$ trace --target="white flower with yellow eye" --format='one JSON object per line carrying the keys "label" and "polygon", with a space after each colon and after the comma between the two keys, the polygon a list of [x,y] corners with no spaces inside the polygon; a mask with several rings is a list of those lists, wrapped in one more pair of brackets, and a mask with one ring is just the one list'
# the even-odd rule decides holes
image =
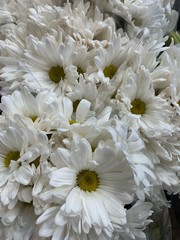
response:
{"label": "white flower with yellow eye", "polygon": [[121,66],[125,67],[126,65],[125,64],[129,49],[131,46],[129,39],[126,35],[124,37],[122,33],[117,34],[115,32],[112,36],[112,39],[107,48],[102,48],[100,47],[97,52],[95,59],[95,64],[98,70],[97,76],[96,75],[97,74],[93,74],[89,77],[93,79],[93,75],[96,80],[97,78],[98,77],[102,82],[106,82],[114,78],[115,77],[118,70]]}
{"label": "white flower with yellow eye", "polygon": [[[57,149],[57,153],[52,161],[58,168],[49,174],[49,182],[50,186],[40,194],[40,197],[43,201],[51,203],[55,202],[60,204],[60,207],[52,209],[48,209],[38,218],[37,223],[42,224],[40,231],[40,235],[45,236],[41,230],[45,227],[50,228],[50,222],[54,221],[56,231],[61,231],[57,228],[63,228],[62,234],[67,234],[67,224],[71,224],[73,229],[77,233],[88,233],[92,229],[96,232],[97,236],[104,232],[111,237],[113,230],[113,225],[120,229],[126,222],[126,212],[124,205],[132,202],[133,198],[133,194],[135,189],[132,171],[128,166],[127,161],[123,153],[116,153],[115,149],[103,143],[99,143],[95,151],[92,153],[92,147],[86,139],[76,140],[74,139],[71,146],[71,150],[60,148]],[[49,211],[49,218],[53,213],[53,219],[46,219]],[[58,239],[63,239],[63,235],[62,236]]]}
{"label": "white flower with yellow eye", "polygon": [[[61,119],[59,117],[64,112],[65,116],[69,109],[62,109],[63,105],[62,101],[55,93],[47,91],[43,91],[34,96],[28,89],[24,87],[21,91],[14,91],[11,95],[3,96],[0,104],[2,111],[3,116],[10,119],[15,121],[22,127],[27,126],[25,127],[30,127],[38,129],[47,132],[58,127],[60,123]],[[64,102],[71,101],[64,97]]]}
{"label": "white flower with yellow eye", "polygon": [[0,202],[4,205],[8,205],[13,203],[17,199],[20,186],[25,186],[32,185],[32,191],[35,185],[35,189],[43,184],[38,185],[38,181],[41,176],[41,167],[46,163],[49,152],[48,139],[46,135],[42,132],[38,132],[33,129],[28,128],[20,129],[17,124],[14,126],[8,127],[6,131],[0,133],[0,163],[1,167],[0,174],[0,181],[1,179],[0,187],[1,197]]}
{"label": "white flower with yellow eye", "polygon": [[29,37],[29,41],[31,45],[30,49],[25,52],[25,60],[24,64],[28,71],[24,76],[25,80],[24,79],[24,84],[28,86],[32,91],[37,92],[44,90],[48,90],[57,91],[62,87],[67,91],[72,88],[74,84],[76,84],[78,77],[77,67],[72,64],[72,59],[76,57],[75,43],[71,38],[67,38],[65,42],[57,42],[53,35],[48,35],[41,41],[32,36]]}
{"label": "white flower with yellow eye", "polygon": [[172,113],[171,108],[168,102],[164,98],[155,95],[155,90],[153,89],[152,80],[150,76],[149,71],[142,66],[137,74],[133,73],[131,69],[127,69],[127,76],[125,73],[124,75],[126,79],[124,79],[122,84],[117,95],[117,97],[120,101],[115,102],[114,107],[119,112],[119,116],[126,121],[129,121],[129,124],[135,126],[133,127],[139,128],[147,132],[157,131],[163,133],[161,132],[172,131],[172,126],[170,120]]}

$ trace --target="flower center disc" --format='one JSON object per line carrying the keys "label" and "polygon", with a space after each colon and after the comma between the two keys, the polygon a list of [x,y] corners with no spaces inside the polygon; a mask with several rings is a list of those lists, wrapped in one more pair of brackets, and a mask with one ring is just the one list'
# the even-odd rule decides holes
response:
{"label": "flower center disc", "polygon": [[81,67],[77,67],[77,71],[79,75],[84,73],[83,69]]}
{"label": "flower center disc", "polygon": [[105,68],[103,72],[105,76],[105,77],[109,77],[111,80],[117,71],[117,69],[114,65],[110,65],[106,67]]}
{"label": "flower center disc", "polygon": [[13,151],[15,152],[9,152],[6,156],[4,160],[5,167],[7,167],[8,168],[10,164],[11,160],[15,160],[15,161],[19,159],[20,157],[20,153],[17,151]]}
{"label": "flower center disc", "polygon": [[61,79],[64,79],[65,75],[63,67],[59,66],[53,66],[55,67],[51,67],[51,69],[49,71],[49,76],[52,81],[56,83],[59,83]]}
{"label": "flower center disc", "polygon": [[144,101],[143,103],[140,99],[136,99],[131,102],[132,108],[131,109],[131,113],[136,114],[137,114],[141,115],[145,113],[146,107]]}
{"label": "flower center disc", "polygon": [[85,170],[83,170],[77,174],[77,180],[76,178],[77,185],[81,190],[86,191],[90,191],[88,192],[95,191],[98,187],[99,183],[99,179],[95,171]]}
{"label": "flower center disc", "polygon": [[30,116],[30,117],[33,122],[35,122],[35,121],[38,117],[34,115]]}

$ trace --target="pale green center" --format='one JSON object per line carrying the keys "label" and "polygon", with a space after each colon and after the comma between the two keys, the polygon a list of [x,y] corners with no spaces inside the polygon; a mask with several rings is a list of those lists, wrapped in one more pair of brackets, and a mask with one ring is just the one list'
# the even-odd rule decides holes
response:
{"label": "pale green center", "polygon": [[81,67],[77,67],[77,71],[79,75],[84,73],[83,69]]}
{"label": "pale green center", "polygon": [[[171,43],[171,38],[175,39],[174,40],[174,43],[177,44],[179,44],[180,42],[180,33],[176,31],[175,32],[171,32],[169,35],[169,39],[170,37],[169,42],[170,43]],[[169,45],[170,45],[171,44],[169,44]]]}
{"label": "pale green center", "polygon": [[105,76],[105,77],[109,77],[111,80],[116,73],[117,72],[117,68],[113,65],[110,65],[106,67],[105,68],[103,72]]}
{"label": "pale green center", "polygon": [[11,160],[15,160],[16,161],[20,158],[20,154],[19,151],[12,151],[14,152],[9,152],[6,156],[4,160],[4,164],[6,168],[7,167],[8,168],[10,164]]}
{"label": "pale green center", "polygon": [[34,161],[30,163],[30,165],[34,164],[36,168],[39,166],[40,161],[40,157],[37,157]]}
{"label": "pale green center", "polygon": [[51,67],[51,68],[48,73],[49,73],[49,76],[52,81],[56,83],[59,83],[61,79],[64,79],[65,77],[65,75],[63,67],[59,66],[55,66]]}
{"label": "pale green center", "polygon": [[146,110],[146,106],[144,102],[143,102],[139,99],[135,99],[131,102],[132,108],[131,109],[131,113],[140,115],[144,114]]}
{"label": "pale green center", "polygon": [[30,116],[31,119],[34,123],[35,121],[38,117],[36,115],[31,115],[33,116]]}
{"label": "pale green center", "polygon": [[135,18],[134,17],[133,22],[135,26],[140,26],[138,27],[142,26],[142,22],[143,23],[141,19]]}
{"label": "pale green center", "polygon": [[77,185],[81,190],[90,192],[95,191],[96,191],[99,185],[99,179],[97,173],[95,171],[87,170],[84,170],[80,171],[77,175],[76,181]]}
{"label": "pale green center", "polygon": [[71,125],[77,123],[76,120],[72,119],[70,120],[69,121],[70,126]]}

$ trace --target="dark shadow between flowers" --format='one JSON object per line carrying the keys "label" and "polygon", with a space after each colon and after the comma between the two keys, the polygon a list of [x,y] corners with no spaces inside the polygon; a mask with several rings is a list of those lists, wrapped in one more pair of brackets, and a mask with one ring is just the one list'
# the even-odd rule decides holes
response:
{"label": "dark shadow between flowers", "polygon": [[171,201],[171,208],[169,210],[171,220],[172,230],[172,240],[180,240],[180,199],[179,194],[173,195],[174,194],[170,195],[167,195],[166,193],[167,199]]}

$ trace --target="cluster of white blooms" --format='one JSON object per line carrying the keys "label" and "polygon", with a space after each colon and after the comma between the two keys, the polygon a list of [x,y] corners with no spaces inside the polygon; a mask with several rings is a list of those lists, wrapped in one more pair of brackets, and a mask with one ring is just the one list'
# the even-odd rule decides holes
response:
{"label": "cluster of white blooms", "polygon": [[178,34],[170,34],[177,22],[177,13],[172,8],[173,0],[77,0],[73,1],[57,0],[1,0],[0,7],[0,90],[2,97],[0,105],[1,112],[0,119],[0,240],[147,240],[147,228],[153,220],[153,212],[169,205],[163,191],[175,194],[180,192],[180,44],[178,44]]}

